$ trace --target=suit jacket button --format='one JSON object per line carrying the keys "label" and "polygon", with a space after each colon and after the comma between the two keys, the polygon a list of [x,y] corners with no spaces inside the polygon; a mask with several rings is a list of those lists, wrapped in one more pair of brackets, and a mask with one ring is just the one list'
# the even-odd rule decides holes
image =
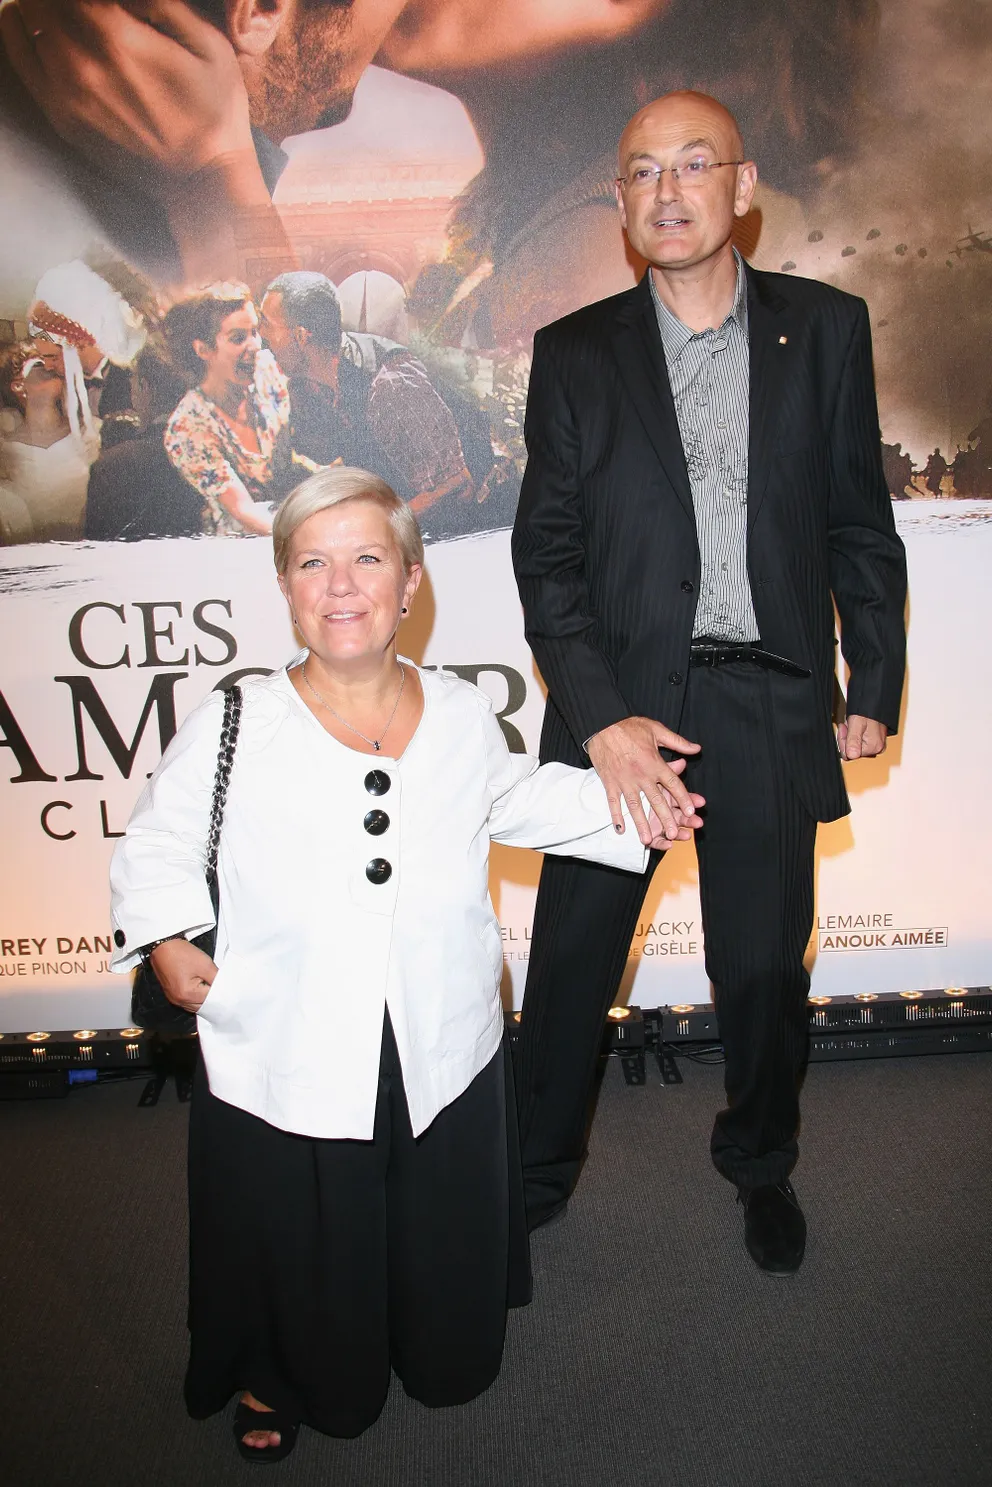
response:
{"label": "suit jacket button", "polygon": [[684,579],[680,585],[680,587],[683,593],[690,594],[694,591],[694,585],[690,580]]}
{"label": "suit jacket button", "polygon": [[384,858],[374,858],[367,863],[365,871],[367,879],[373,884],[380,885],[388,881],[392,872],[391,864]]}
{"label": "suit jacket button", "polygon": [[678,671],[674,671],[669,674],[668,681],[675,686],[680,686],[684,680],[683,674]]}
{"label": "suit jacket button", "polygon": [[390,819],[387,813],[380,809],[373,809],[366,813],[363,822],[364,828],[370,835],[377,836],[384,833],[390,825]]}
{"label": "suit jacket button", "polygon": [[374,796],[380,796],[387,793],[391,787],[391,780],[388,773],[374,768],[365,776],[364,783],[367,792]]}
{"label": "suit jacket button", "polygon": [[126,940],[125,934],[121,929],[117,929],[114,933],[114,940],[115,946],[119,949],[124,947]]}

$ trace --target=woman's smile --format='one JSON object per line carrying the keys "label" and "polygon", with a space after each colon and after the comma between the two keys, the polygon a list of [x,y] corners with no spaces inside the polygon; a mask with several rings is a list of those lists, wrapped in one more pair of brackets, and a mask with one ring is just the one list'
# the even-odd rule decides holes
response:
{"label": "woman's smile", "polygon": [[409,604],[420,574],[407,574],[387,515],[372,502],[356,500],[320,511],[301,524],[294,535],[293,554],[282,582],[300,633],[309,648],[316,653],[315,664],[330,660],[381,661],[385,665],[404,606]]}

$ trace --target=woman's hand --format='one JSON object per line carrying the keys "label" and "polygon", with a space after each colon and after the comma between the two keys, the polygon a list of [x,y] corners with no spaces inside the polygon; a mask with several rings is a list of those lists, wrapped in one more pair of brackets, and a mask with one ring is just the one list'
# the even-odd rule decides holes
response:
{"label": "woman's hand", "polygon": [[144,165],[143,183],[149,166],[170,176],[186,177],[242,154],[253,155],[247,95],[235,51],[223,33],[180,0],[147,0],[136,8],[110,0],[21,0],[4,8],[1,30],[9,59],[23,82],[60,136],[89,155],[102,171],[116,170],[130,179]]}
{"label": "woman's hand", "polygon": [[217,973],[217,965],[206,953],[184,938],[166,940],[154,949],[150,957],[150,962],[168,1000],[191,1014],[198,1012]]}
{"label": "woman's hand", "polygon": [[5,0],[0,9],[0,42],[14,71],[57,133],[104,174],[161,201],[182,263],[182,282],[196,283],[224,277],[247,278],[256,242],[265,241],[269,273],[295,267],[295,256],[262,175],[251,132],[248,96],[238,58],[228,38],[183,0]]}
{"label": "woman's hand", "polygon": [[270,502],[255,502],[242,482],[236,476],[224,490],[217,493],[217,501],[251,535],[271,535],[274,517]]}

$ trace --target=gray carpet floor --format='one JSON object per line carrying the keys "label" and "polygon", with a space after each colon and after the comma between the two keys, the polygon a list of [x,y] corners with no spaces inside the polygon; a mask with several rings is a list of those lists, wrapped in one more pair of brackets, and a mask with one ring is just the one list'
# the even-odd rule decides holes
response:
{"label": "gray carpet floor", "polygon": [[[585,1176],[564,1220],[534,1235],[535,1301],[510,1317],[503,1375],[485,1396],[460,1410],[430,1411],[408,1400],[395,1382],[382,1418],[357,1442],[334,1441],[303,1430],[293,1456],[271,1472],[286,1487],[594,1487],[661,1483],[668,1487],[944,1487],[992,1483],[992,1301],[990,1291],[992,1057],[979,1055],[814,1065],[806,1082],[802,1162],[795,1180],[811,1226],[806,1262],[799,1276],[777,1280],[758,1273],[743,1248],[740,1211],[707,1160],[708,1130],[722,1082],[720,1069],[683,1064],[683,1087],[628,1089],[615,1063],[607,1071]],[[2,1183],[0,1479],[6,1487],[223,1487],[257,1481],[259,1470],[235,1456],[227,1415],[195,1424],[183,1412],[185,1227],[183,1174],[186,1113],[169,1090],[156,1110],[137,1109],[138,1083],[74,1091],[68,1100],[0,1105]]]}

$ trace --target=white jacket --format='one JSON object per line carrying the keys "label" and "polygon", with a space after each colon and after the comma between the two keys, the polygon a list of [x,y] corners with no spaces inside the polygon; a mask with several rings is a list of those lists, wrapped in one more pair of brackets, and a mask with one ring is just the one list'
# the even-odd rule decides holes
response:
{"label": "white jacket", "polygon": [[[331,737],[299,699],[284,667],[269,678],[245,680],[242,720],[225,812],[218,865],[220,906],[216,953],[218,973],[199,1012],[199,1033],[211,1090],[216,1096],[285,1130],[322,1138],[372,1139],[384,1009],[387,1005],[398,1048],[413,1131],[419,1135],[493,1057],[503,1036],[501,935],[488,893],[489,840],[584,858],[640,872],[648,859],[631,824],[616,834],[597,774],[509,752],[488,695],[448,673],[420,671],[425,713],[401,759],[356,753]],[[215,922],[204,877],[204,853],[224,698],[215,691],[186,719],[143,792],[112,860],[113,969],[124,972],[135,966],[139,947],[173,933],[198,934]],[[372,836],[364,823],[372,810],[386,813],[389,826]],[[375,770],[389,779],[386,793],[370,795],[365,780]],[[366,868],[375,858],[390,864],[386,881],[370,881]]]}

